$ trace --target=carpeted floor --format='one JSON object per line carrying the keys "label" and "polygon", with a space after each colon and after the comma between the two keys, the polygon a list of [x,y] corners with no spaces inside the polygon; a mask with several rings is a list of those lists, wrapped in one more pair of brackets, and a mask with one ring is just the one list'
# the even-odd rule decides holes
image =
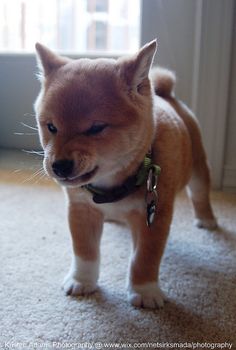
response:
{"label": "carpeted floor", "polygon": [[[24,181],[25,174],[10,173],[3,170],[0,174],[0,253],[1,257],[0,276],[0,348],[7,349],[64,348],[68,349],[87,348],[111,348],[120,343],[119,348],[158,348],[158,342],[164,350],[171,347],[166,343],[198,343],[195,348],[200,350],[205,343],[234,343],[231,349],[236,349],[236,195],[216,192],[212,194],[213,205],[221,227],[216,233],[198,229],[191,224],[193,220],[191,207],[185,195],[181,193],[176,204],[176,211],[162,265],[160,278],[162,288],[169,297],[164,309],[153,311],[134,308],[127,303],[125,287],[126,274],[131,243],[129,233],[123,228],[109,224],[105,225],[102,243],[102,263],[100,281],[100,290],[90,297],[82,298],[66,297],[60,287],[61,282],[69,267],[71,247],[64,206],[63,194],[56,186],[43,182],[40,187]],[[106,346],[106,342],[113,343]]]}

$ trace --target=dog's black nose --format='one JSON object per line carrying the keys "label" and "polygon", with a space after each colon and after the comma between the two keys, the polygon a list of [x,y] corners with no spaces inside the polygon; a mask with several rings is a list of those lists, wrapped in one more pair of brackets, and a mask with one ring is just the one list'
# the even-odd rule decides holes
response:
{"label": "dog's black nose", "polygon": [[73,160],[61,159],[63,160],[58,160],[53,163],[52,166],[53,172],[59,177],[63,177],[61,178],[67,177],[71,174],[73,170],[74,164]]}

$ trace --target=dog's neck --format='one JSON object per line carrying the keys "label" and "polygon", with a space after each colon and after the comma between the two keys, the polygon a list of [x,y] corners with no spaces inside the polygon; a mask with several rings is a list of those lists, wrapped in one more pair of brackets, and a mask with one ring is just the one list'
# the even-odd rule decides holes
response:
{"label": "dog's neck", "polygon": [[148,178],[150,175],[150,170],[152,171],[153,175],[157,177],[160,172],[160,167],[152,163],[152,157],[150,151],[144,158],[143,162],[139,166],[135,173],[125,179],[122,183],[116,186],[108,187],[103,187],[92,184],[89,184],[84,186],[93,196],[93,201],[98,204],[116,202],[122,199],[135,192],[142,186],[145,184],[147,184]]}

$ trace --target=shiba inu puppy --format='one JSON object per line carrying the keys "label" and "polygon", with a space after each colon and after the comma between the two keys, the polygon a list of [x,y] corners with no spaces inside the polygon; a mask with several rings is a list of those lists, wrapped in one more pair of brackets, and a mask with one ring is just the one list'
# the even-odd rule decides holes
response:
{"label": "shiba inu puppy", "polygon": [[35,103],[35,107],[40,139],[44,152],[44,167],[47,174],[63,186],[67,198],[69,227],[71,232],[74,252],[71,267],[63,285],[65,292],[71,295],[84,295],[96,291],[99,274],[99,246],[104,222],[111,220],[127,225],[132,232],[133,246],[128,282],[128,300],[135,306],[154,308],[163,306],[164,297],[158,285],[159,268],[171,223],[174,201],[177,192],[187,184],[190,197],[192,201],[198,227],[214,228],[216,223],[209,200],[210,177],[205,154],[198,125],[191,111],[173,96],[175,77],[172,72],[160,68],[150,71],[156,48],[156,41],[152,41],[139,50],[135,55],[118,59],[82,59],[74,60],[59,56],[40,44],[36,44],[37,56],[41,72],[41,91]]}

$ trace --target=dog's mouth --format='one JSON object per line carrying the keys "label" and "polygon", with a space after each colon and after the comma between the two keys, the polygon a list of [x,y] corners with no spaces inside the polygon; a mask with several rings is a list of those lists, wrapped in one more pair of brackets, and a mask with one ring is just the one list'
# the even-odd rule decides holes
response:
{"label": "dog's mouth", "polygon": [[72,177],[72,176],[67,177],[62,179],[58,179],[62,185],[69,186],[77,185],[81,186],[87,184],[97,172],[98,170],[98,166],[97,166],[90,171],[82,175],[76,175]]}

